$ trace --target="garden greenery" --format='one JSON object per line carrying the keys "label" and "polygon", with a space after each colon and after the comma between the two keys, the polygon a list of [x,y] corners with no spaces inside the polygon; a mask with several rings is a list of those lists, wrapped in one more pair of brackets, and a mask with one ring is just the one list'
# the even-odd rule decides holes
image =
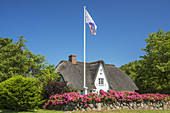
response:
{"label": "garden greenery", "polygon": [[139,57],[142,58],[142,59],[131,62],[128,64],[123,65],[119,68],[123,71],[130,76],[135,83],[139,89],[138,92],[141,93],[161,93],[170,94],[170,84],[169,80],[170,76],[170,31],[169,31],[166,33],[160,29],[159,30],[157,33],[153,33],[149,34],[149,37],[145,39],[145,40],[147,44],[144,49],[143,47],[142,50],[146,53],[142,56]]}
{"label": "garden greenery", "polygon": [[30,110],[34,109],[39,106],[40,100],[40,91],[36,85],[37,84],[37,80],[34,78],[29,77],[27,78],[20,76],[15,76],[1,83],[0,84],[0,108],[11,109],[18,111],[26,110]]}
{"label": "garden greenery", "polygon": [[89,105],[87,104],[103,102],[107,103],[112,102],[140,102],[144,101],[155,102],[161,103],[159,102],[166,102],[170,101],[170,96],[168,95],[156,93],[157,94],[146,93],[148,94],[140,94],[136,92],[121,92],[117,91],[109,90],[109,92],[105,92],[101,90],[99,95],[95,93],[85,94],[87,95],[81,95],[78,93],[74,93],[72,92],[63,94],[63,95],[60,94],[52,95],[49,99],[45,104],[43,107],[45,109],[55,109],[57,105],[65,105],[72,102],[75,103],[79,104],[85,107]]}
{"label": "garden greenery", "polygon": [[55,69],[54,65],[48,64],[47,59],[46,61],[45,56],[43,56],[40,54],[37,55],[33,53],[27,48],[25,43],[28,42],[22,37],[24,36],[20,36],[17,42],[14,42],[13,39],[7,38],[1,38],[0,36],[0,82],[2,82],[14,76],[21,75],[24,77],[29,77],[27,76],[34,77],[35,77],[42,81],[44,80],[44,76],[45,76],[54,72],[53,70]]}
{"label": "garden greenery", "polygon": [[44,82],[42,84],[42,95],[44,100],[48,100],[48,99],[51,95],[58,94],[62,94],[69,91],[68,90],[67,82],[63,81],[64,82],[60,82],[59,74],[58,77],[54,77],[50,75],[48,76],[46,76],[46,80],[44,80]]}

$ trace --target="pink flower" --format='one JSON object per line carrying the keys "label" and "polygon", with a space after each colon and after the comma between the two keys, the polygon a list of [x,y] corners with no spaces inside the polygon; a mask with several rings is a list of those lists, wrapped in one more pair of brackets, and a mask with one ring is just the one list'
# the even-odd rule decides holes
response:
{"label": "pink flower", "polygon": [[99,99],[96,101],[100,102],[101,100],[101,98],[97,98]]}
{"label": "pink flower", "polygon": [[87,102],[90,103],[94,100],[97,102],[101,102],[101,100],[106,99],[108,100],[106,101],[114,101],[116,102],[117,100],[122,101],[133,101],[131,100],[138,102],[145,100],[148,101],[155,101],[153,102],[159,101],[163,101],[165,102],[170,101],[170,95],[160,94],[159,93],[153,94],[148,93],[146,94],[140,94],[136,92],[118,92],[111,90],[108,91],[110,92],[100,91],[100,95],[93,93],[92,93],[85,95],[81,95],[78,93],[73,93],[73,92],[62,94],[64,95],[57,94],[53,96],[54,95],[52,95],[42,108],[46,109],[47,105],[49,107],[53,107],[57,104],[66,104],[73,101],[74,102],[80,102],[81,106],[84,102],[85,106],[87,106]]}
{"label": "pink flower", "polygon": [[117,98],[120,98],[118,94],[115,94],[116,99]]}
{"label": "pink flower", "polygon": [[88,100],[89,104],[90,102],[92,99],[93,98],[89,98]]}

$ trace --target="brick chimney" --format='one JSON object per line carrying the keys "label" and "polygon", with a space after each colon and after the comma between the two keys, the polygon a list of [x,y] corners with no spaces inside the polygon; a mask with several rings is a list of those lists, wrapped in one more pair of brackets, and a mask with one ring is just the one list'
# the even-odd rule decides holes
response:
{"label": "brick chimney", "polygon": [[69,57],[69,61],[73,63],[74,64],[76,64],[77,60],[76,62],[76,55],[70,55]]}

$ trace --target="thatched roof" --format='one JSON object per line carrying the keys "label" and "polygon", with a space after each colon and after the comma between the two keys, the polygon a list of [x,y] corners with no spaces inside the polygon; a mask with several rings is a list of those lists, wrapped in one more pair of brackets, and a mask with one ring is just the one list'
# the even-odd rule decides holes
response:
{"label": "thatched roof", "polygon": [[[89,89],[96,89],[94,84],[100,64],[102,64],[103,65],[106,76],[109,83],[109,85],[110,89],[115,90],[138,90],[138,89],[135,84],[130,77],[118,68],[116,66],[108,64],[105,64],[104,61],[100,61],[102,60],[94,62],[88,63],[86,63],[86,85],[88,88]],[[83,65],[84,67],[83,62],[78,62],[75,64],[69,61],[61,61],[56,68],[55,71],[56,72],[60,73],[65,81],[68,81],[68,85],[69,85],[74,89],[83,89],[83,74],[84,70]]]}

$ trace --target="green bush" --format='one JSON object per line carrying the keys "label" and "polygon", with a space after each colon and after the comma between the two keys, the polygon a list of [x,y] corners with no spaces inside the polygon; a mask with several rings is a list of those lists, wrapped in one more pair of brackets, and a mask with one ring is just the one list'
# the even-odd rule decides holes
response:
{"label": "green bush", "polygon": [[40,103],[40,91],[36,85],[37,84],[37,80],[31,77],[25,78],[21,76],[15,76],[1,83],[0,84],[0,108],[11,109],[18,111],[31,110],[37,108],[39,103]]}

